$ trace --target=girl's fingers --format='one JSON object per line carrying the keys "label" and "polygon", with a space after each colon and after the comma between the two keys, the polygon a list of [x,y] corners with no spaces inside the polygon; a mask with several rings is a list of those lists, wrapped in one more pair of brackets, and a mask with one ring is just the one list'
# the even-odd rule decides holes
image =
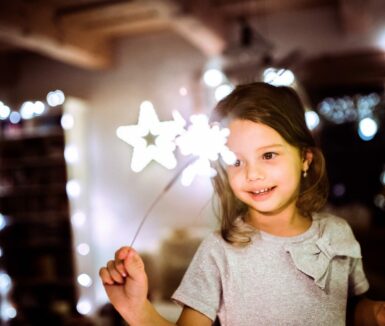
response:
{"label": "girl's fingers", "polygon": [[121,247],[115,254],[115,266],[116,268],[123,277],[125,277],[127,276],[127,272],[124,266],[123,261],[127,256],[128,253],[130,249],[129,247]]}
{"label": "girl's fingers", "polygon": [[115,252],[115,260],[124,260],[127,256],[130,250],[133,250],[130,247],[126,246],[125,247],[121,247],[120,249]]}
{"label": "girl's fingers", "polygon": [[111,260],[107,263],[107,269],[110,275],[110,276],[114,281],[115,282],[121,284],[124,282],[124,278],[123,277],[120,273],[116,268],[115,261]]}
{"label": "girl's fingers", "polygon": [[134,280],[141,281],[146,277],[143,260],[140,257],[133,249],[130,249],[130,250],[126,258],[123,262],[124,264],[125,269],[130,277]]}
{"label": "girl's fingers", "polygon": [[99,275],[103,283],[103,284],[112,285],[114,284],[114,280],[111,277],[106,267],[104,267],[99,270]]}

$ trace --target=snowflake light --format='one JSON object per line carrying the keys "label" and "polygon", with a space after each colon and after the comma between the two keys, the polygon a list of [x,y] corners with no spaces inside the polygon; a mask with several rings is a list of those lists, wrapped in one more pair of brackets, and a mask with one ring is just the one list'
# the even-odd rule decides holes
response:
{"label": "snowflake light", "polygon": [[180,133],[183,128],[180,121],[170,121],[160,122],[158,118],[151,102],[146,101],[141,104],[138,122],[138,124],[119,127],[116,132],[118,137],[130,145],[134,147],[131,163],[132,171],[139,172],[145,168],[153,159],[168,169],[174,169],[177,163],[174,153],[176,146],[174,141],[176,136]]}
{"label": "snowflake light", "polygon": [[210,127],[208,116],[201,114],[197,115],[194,115],[190,117],[191,125],[176,139],[176,143],[183,155],[192,155],[198,158],[184,170],[182,176],[182,184],[187,185],[191,184],[195,176],[198,175],[208,176],[212,177],[216,175],[216,171],[210,166],[210,161],[216,161],[220,157],[224,160],[226,164],[232,164],[235,160],[235,156],[226,145],[227,139],[230,131],[226,128],[221,128],[216,124]]}

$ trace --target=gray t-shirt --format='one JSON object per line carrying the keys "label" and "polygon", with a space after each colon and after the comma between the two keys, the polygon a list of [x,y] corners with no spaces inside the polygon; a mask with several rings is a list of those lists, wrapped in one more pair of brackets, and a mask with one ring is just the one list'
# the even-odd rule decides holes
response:
{"label": "gray t-shirt", "polygon": [[176,302],[190,307],[204,314],[213,320],[218,316],[222,326],[289,325],[345,325],[347,299],[349,295],[360,295],[368,290],[369,285],[363,271],[360,247],[346,221],[328,214],[314,214],[312,225],[306,232],[294,237],[279,237],[260,231],[254,235],[252,241],[247,247],[238,248],[225,242],[218,233],[213,233],[204,240],[195,255],[179,287],[172,297]]}

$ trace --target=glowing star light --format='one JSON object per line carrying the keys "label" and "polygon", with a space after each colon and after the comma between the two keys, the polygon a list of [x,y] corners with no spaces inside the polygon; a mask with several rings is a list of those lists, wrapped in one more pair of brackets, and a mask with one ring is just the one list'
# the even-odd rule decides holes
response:
{"label": "glowing star light", "polygon": [[210,161],[216,161],[221,157],[226,164],[233,164],[235,160],[235,156],[226,145],[227,139],[230,131],[226,128],[220,128],[217,124],[210,126],[207,115],[199,114],[190,117],[191,125],[176,139],[176,143],[183,155],[192,155],[198,158],[184,170],[182,176],[182,185],[190,185],[196,175],[200,175],[212,177],[216,175],[216,171],[210,166]]}
{"label": "glowing star light", "polygon": [[179,134],[182,127],[180,123],[176,121],[170,121],[160,122],[151,102],[146,101],[141,104],[140,109],[138,124],[134,125],[122,126],[117,129],[117,136],[134,148],[131,164],[132,171],[139,172],[145,168],[153,159],[168,169],[174,169],[177,163],[174,153],[176,146],[174,141],[176,136]]}

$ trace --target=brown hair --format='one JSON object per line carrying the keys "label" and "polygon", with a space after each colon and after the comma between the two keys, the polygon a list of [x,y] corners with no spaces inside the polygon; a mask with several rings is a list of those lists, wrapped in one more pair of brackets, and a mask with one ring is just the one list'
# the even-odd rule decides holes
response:
{"label": "brown hair", "polygon": [[[274,86],[260,82],[237,86],[230,94],[219,102],[215,108],[212,118],[213,121],[219,121],[237,119],[242,119],[264,124],[276,130],[288,143],[297,148],[304,154],[310,150],[313,154],[313,159],[307,172],[307,177],[301,179],[300,193],[296,204],[300,212],[305,216],[310,217],[312,213],[319,210],[325,204],[328,193],[328,183],[323,155],[320,149],[316,147],[315,142],[306,124],[304,114],[305,110],[299,96],[292,88],[281,86]],[[229,185],[225,168],[218,162],[216,166],[218,173],[213,182],[215,191],[219,200],[219,217],[221,221],[221,233],[224,240],[235,245],[245,245],[251,241],[251,235],[255,232],[254,228],[244,222],[248,207],[235,197]]]}

